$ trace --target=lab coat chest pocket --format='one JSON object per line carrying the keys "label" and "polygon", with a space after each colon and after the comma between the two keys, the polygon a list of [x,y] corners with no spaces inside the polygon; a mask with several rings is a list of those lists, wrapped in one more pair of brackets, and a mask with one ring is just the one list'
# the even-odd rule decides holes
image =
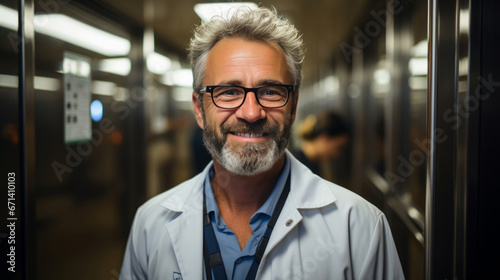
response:
{"label": "lab coat chest pocket", "polygon": [[303,279],[299,276],[302,275],[302,269],[300,249],[300,244],[297,239],[299,230],[297,226],[290,232],[287,235],[267,256],[265,262],[261,264],[261,273],[259,278],[269,280],[280,279]]}
{"label": "lab coat chest pocket", "polygon": [[325,222],[325,218],[320,211],[311,210],[302,213],[304,218],[299,225],[295,228],[269,254],[268,259],[272,260],[269,271],[263,271],[263,279],[352,279],[352,275],[349,249],[346,245],[349,241],[344,237],[348,236],[341,229],[329,228]]}

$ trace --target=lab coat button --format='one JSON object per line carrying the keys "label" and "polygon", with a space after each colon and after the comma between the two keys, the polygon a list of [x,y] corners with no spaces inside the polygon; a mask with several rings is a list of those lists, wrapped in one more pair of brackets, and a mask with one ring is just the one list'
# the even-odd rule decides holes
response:
{"label": "lab coat button", "polygon": [[293,221],[294,220],[290,219],[286,221],[286,226],[288,227],[292,225]]}

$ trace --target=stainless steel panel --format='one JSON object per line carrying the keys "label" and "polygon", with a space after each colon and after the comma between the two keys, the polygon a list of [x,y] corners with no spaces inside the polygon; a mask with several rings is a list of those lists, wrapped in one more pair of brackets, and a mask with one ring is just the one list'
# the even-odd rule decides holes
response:
{"label": "stainless steel panel", "polygon": [[436,96],[436,82],[437,76],[433,74],[436,73],[436,68],[437,60],[436,56],[437,40],[437,3],[433,0],[429,0],[428,9],[428,23],[429,27],[428,42],[429,47],[428,56],[428,93],[428,107],[427,114],[428,124],[427,133],[429,141],[428,146],[429,154],[427,158],[426,194],[425,230],[425,249],[426,253],[425,274],[426,279],[431,279],[432,271],[434,266],[433,261],[434,241],[433,237],[434,227],[434,216],[433,207],[435,198],[434,193],[435,164],[436,164],[434,157],[435,153],[435,131],[436,129],[434,125],[436,116],[435,104]]}
{"label": "stainless steel panel", "polygon": [[458,79],[456,70],[458,66],[457,41],[457,3],[442,1],[429,1],[429,41],[431,48],[429,54],[429,74],[430,82],[429,87],[430,91],[428,105],[428,132],[429,142],[427,194],[426,201],[426,279],[454,279],[455,261],[454,262],[456,233],[455,229],[456,177],[456,147],[457,141],[456,130],[451,124],[446,114],[451,111],[452,115],[457,112],[452,111],[456,103]]}

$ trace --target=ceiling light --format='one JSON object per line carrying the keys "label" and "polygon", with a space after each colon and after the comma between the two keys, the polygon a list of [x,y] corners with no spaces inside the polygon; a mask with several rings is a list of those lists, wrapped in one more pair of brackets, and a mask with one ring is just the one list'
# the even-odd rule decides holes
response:
{"label": "ceiling light", "polygon": [[108,56],[123,56],[128,54],[130,50],[130,41],[121,37],[115,35],[96,28],[61,14],[44,14],[40,15],[36,15],[34,20],[35,24],[35,31],[64,41],[92,51]]}
{"label": "ceiling light", "polygon": [[63,73],[65,74],[69,74],[82,77],[90,77],[91,69],[90,63],[88,60],[84,59],[79,59],[79,57],[72,54],[68,54],[64,57],[63,62]]}
{"label": "ceiling light", "polygon": [[103,95],[108,96],[113,96],[116,94],[117,90],[117,86],[115,83],[106,81],[94,80],[92,83],[91,90],[93,94]]}
{"label": "ceiling light", "polygon": [[413,57],[427,57],[428,49],[428,42],[427,40],[423,40],[419,42],[412,47],[412,51]]}
{"label": "ceiling light", "polygon": [[[34,76],[34,87],[36,90],[49,91],[59,91],[61,87],[61,83],[59,79],[52,78],[39,76]],[[0,74],[0,87],[13,88],[18,88],[19,84],[18,83],[18,77],[14,75],[6,75]]]}
{"label": "ceiling light", "polygon": [[104,72],[111,73],[123,76],[128,76],[131,70],[131,62],[129,58],[112,58],[110,59],[104,59],[99,62],[98,67],[99,70]]}
{"label": "ceiling light", "polygon": [[230,18],[238,8],[243,7],[248,7],[252,9],[259,7],[257,4],[250,2],[240,2],[238,3],[211,3],[197,4],[193,7],[198,16],[204,21],[210,21],[211,18],[215,16],[221,16],[225,18]]}
{"label": "ceiling light", "polygon": [[163,77],[162,82],[167,85],[172,86],[186,87],[191,88],[193,83],[193,78],[192,71],[189,69],[180,69],[176,70],[168,71]]}
{"label": "ceiling light", "polygon": [[378,84],[382,85],[386,85],[389,84],[390,80],[390,74],[388,70],[386,69],[376,69],[378,70],[374,71],[373,77],[375,82]]}
{"label": "ceiling light", "polygon": [[189,102],[189,104],[192,100],[192,89],[184,87],[174,87],[172,91],[173,95],[173,99],[178,102]]}
{"label": "ceiling light", "polygon": [[323,88],[325,93],[329,94],[334,95],[338,94],[338,91],[340,87],[339,78],[333,75],[330,75],[323,79]]}
{"label": "ceiling light", "polygon": [[15,30],[19,29],[18,28],[18,13],[16,10],[0,5],[0,26],[10,29]]}
{"label": "ceiling light", "polygon": [[46,77],[36,76],[34,78],[34,85],[35,89],[39,90],[48,91],[59,91],[61,88],[61,81],[58,79]]}
{"label": "ceiling light", "polygon": [[18,83],[18,77],[13,75],[8,75],[0,74],[0,87],[12,88],[16,88],[19,86]]}
{"label": "ceiling light", "polygon": [[459,21],[460,33],[463,34],[467,34],[469,31],[470,22],[470,18],[469,14],[470,12],[471,11],[462,9],[459,14]]}
{"label": "ceiling light", "polygon": [[426,90],[427,88],[427,77],[423,76],[413,76],[409,78],[409,85],[412,90]]}
{"label": "ceiling light", "polygon": [[409,67],[411,75],[416,76],[427,75],[427,58],[411,58],[409,61]]}
{"label": "ceiling light", "polygon": [[171,59],[165,56],[155,52],[151,52],[147,57],[147,67],[150,72],[157,74],[164,74],[171,69],[172,63]]}

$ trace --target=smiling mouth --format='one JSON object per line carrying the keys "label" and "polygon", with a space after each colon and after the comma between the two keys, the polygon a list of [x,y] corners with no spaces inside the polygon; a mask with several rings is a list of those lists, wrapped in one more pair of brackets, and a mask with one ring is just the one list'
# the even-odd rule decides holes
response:
{"label": "smiling mouth", "polygon": [[262,137],[266,134],[262,133],[244,133],[234,132],[231,134],[238,136],[252,138],[254,138]]}

